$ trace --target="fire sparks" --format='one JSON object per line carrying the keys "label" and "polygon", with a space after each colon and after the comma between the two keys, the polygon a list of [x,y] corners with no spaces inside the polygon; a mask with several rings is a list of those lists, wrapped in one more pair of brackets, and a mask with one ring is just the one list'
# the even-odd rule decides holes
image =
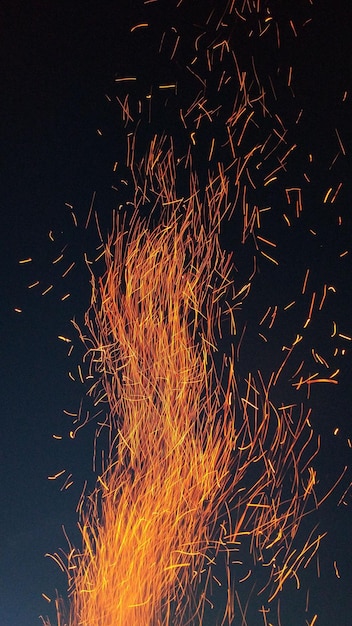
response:
{"label": "fire sparks", "polygon": [[[313,464],[321,443],[311,427],[310,412],[299,399],[292,403],[278,388],[285,372],[294,394],[318,384],[338,385],[339,369],[314,346],[308,350],[314,370],[297,356],[332,287],[322,286],[322,297],[314,284],[314,272],[308,267],[301,287],[290,304],[271,303],[259,317],[260,337],[266,345],[274,327],[300,302],[305,313],[282,348],[280,359],[266,376],[259,369],[237,375],[239,354],[244,332],[237,334],[237,313],[250,293],[259,260],[279,268],[282,256],[275,229],[268,233],[274,208],[257,195],[277,187],[295,147],[279,113],[270,114],[268,93],[276,94],[272,78],[264,87],[253,58],[250,69],[244,69],[227,29],[234,19],[252,24],[246,36],[269,37],[271,31],[280,49],[282,34],[271,13],[259,3],[243,3],[241,11],[231,3],[220,18],[215,10],[208,16],[203,34],[196,37],[184,70],[191,83],[185,98],[177,72],[136,97],[127,91],[138,82],[138,77],[116,77],[117,96],[107,100],[117,106],[126,135],[126,163],[114,162],[115,190],[123,189],[120,207],[114,212],[109,235],[104,238],[96,215],[100,244],[94,261],[86,260],[92,285],[91,300],[80,335],[87,351],[84,360],[69,373],[70,378],[88,386],[88,394],[100,415],[95,444],[103,430],[108,433],[108,443],[99,465],[96,487],[88,496],[83,494],[78,507],[82,547],[78,550],[70,546],[66,566],[56,554],[53,558],[68,575],[70,601],[67,622],[70,626],[179,626],[203,624],[215,605],[212,599],[214,584],[225,590],[215,617],[219,624],[233,624],[238,610],[245,621],[237,586],[251,580],[261,567],[261,615],[267,625],[272,604],[290,579],[299,589],[301,572],[316,555],[325,533],[314,531],[301,538],[300,521],[328,497],[316,498],[317,474]],[[283,185],[280,222],[291,231],[304,214],[303,187]],[[221,242],[230,223],[238,242],[251,249],[253,263],[241,280],[235,277],[236,258],[226,252]],[[174,27],[162,34],[158,50],[169,56],[171,63],[179,62],[184,52],[180,30]],[[161,132],[152,128],[162,107],[167,111],[166,129]],[[286,26],[294,40],[306,24],[288,19]],[[72,474],[64,469],[49,477],[51,481],[67,474],[62,491],[72,486]],[[135,38],[141,30],[145,38],[151,27],[148,20],[129,29]],[[92,418],[87,412],[85,419],[77,415],[71,438]],[[334,323],[330,339],[351,341]],[[323,204],[332,204],[341,188],[327,190]],[[290,65],[286,76],[287,88],[292,92],[295,75]],[[66,203],[76,229],[80,222],[71,204]],[[69,260],[61,276],[65,278],[76,266]],[[64,623],[62,604],[58,602],[58,626]],[[93,211],[94,194],[85,224],[87,230]],[[341,154],[346,154],[339,132],[335,129]],[[51,263],[59,264],[66,258],[62,251]],[[62,342],[72,344],[65,335],[57,336]],[[52,283],[41,294],[55,289]]]}
{"label": "fire sparks", "polygon": [[[93,283],[92,303],[86,317],[88,355],[98,378],[90,392],[107,402],[109,413],[105,425],[111,432],[109,454],[94,493],[90,495],[80,521],[83,545],[82,552],[71,551],[67,568],[71,583],[71,624],[174,624],[197,623],[204,613],[214,565],[221,552],[230,559],[234,547],[249,542],[253,560],[266,564],[273,599],[292,575],[298,580],[298,568],[313,556],[321,537],[307,541],[299,552],[291,547],[310,494],[314,493],[315,475],[311,465],[315,450],[303,460],[302,452],[314,437],[302,407],[297,417],[293,407],[282,407],[279,413],[271,399],[271,385],[250,374],[243,398],[238,395],[233,354],[226,356],[218,364],[216,354],[219,328],[233,310],[234,295],[231,258],[219,246],[220,211],[228,190],[221,175],[209,181],[205,196],[200,203],[201,191],[193,185],[178,211],[167,207],[177,204],[174,187],[175,163],[172,147],[158,149],[158,162],[149,173],[151,187],[158,192],[167,208],[162,210],[157,226],[133,213],[128,222],[116,214],[113,230],[105,247],[106,272]],[[234,613],[232,581],[229,573],[228,597],[222,618],[231,623]],[[247,485],[247,476],[253,472],[254,479]]]}

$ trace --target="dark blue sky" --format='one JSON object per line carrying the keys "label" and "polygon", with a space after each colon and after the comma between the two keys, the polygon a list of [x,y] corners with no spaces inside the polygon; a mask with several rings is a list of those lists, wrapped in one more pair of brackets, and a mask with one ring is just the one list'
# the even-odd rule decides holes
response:
{"label": "dark blue sky", "polygon": [[[50,610],[41,593],[54,597],[55,589],[65,592],[65,578],[44,554],[65,546],[61,528],[63,524],[74,538],[76,521],[75,508],[83,481],[91,474],[92,428],[80,433],[79,442],[67,437],[71,424],[62,409],[79,406],[82,390],[68,379],[67,345],[57,340],[58,335],[73,336],[69,319],[81,319],[89,303],[89,279],[81,257],[94,244],[88,233],[72,228],[70,212],[65,203],[72,204],[80,221],[87,215],[93,192],[97,192],[95,206],[105,219],[118,202],[113,191],[112,163],[122,157],[119,145],[124,136],[116,110],[109,106],[103,94],[114,94],[114,77],[132,73],[141,75],[141,84],[151,82],[155,70],[163,80],[169,68],[162,60],[156,71],[153,54],[136,47],[129,31],[132,25],[148,19],[150,8],[140,1],[62,2],[12,0],[3,2],[0,8],[0,152],[1,290],[2,418],[0,422],[1,511],[0,516],[0,626],[37,626],[38,616]],[[294,68],[296,98],[279,104],[289,120],[290,112],[303,107],[304,113],[296,138],[302,148],[293,159],[283,184],[299,180],[302,154],[313,153],[312,184],[307,190],[302,225],[282,241],[280,270],[264,263],[242,315],[253,328],[267,305],[278,299],[288,302],[298,290],[306,267],[312,267],[317,281],[336,285],[337,294],[311,341],[325,347],[323,329],[335,318],[341,331],[352,336],[351,281],[352,192],[350,183],[352,135],[352,51],[349,28],[352,11],[348,0],[324,0],[310,8],[313,20],[297,43],[283,44],[283,59]],[[319,615],[318,626],[350,626],[352,610],[351,491],[345,497],[349,506],[338,506],[340,488],[317,516],[321,528],[329,533],[321,552],[322,575],[318,582],[312,573],[311,598]],[[322,436],[322,455],[317,464],[322,483],[333,484],[344,465],[351,465],[351,453],[346,440],[351,437],[351,352],[346,341],[347,354],[341,361],[340,385],[317,386],[312,397],[314,427]],[[242,364],[243,371],[254,366],[270,371],[271,348],[260,352],[249,332]],[[51,261],[67,242],[67,259],[77,260],[77,266],[65,283],[57,280]],[[286,597],[288,607],[286,626],[304,625],[303,614],[295,622],[295,607],[303,601],[290,585]],[[154,9],[154,29],[164,21],[172,23],[174,2],[159,1]],[[74,475],[74,485],[61,493],[57,484],[46,477],[65,467]],[[199,19],[197,2],[186,2],[180,19],[184,32]],[[344,182],[335,213],[322,203],[327,188]],[[26,288],[35,279],[54,285],[53,293],[42,298]],[[338,149],[335,127],[341,132],[346,152],[330,170],[329,166]],[[262,59],[263,67],[275,65],[277,59],[269,50]],[[276,343],[279,347],[287,336],[284,324],[277,328]],[[282,18],[284,3],[267,3]],[[303,15],[309,3],[302,0],[295,9]],[[28,257],[35,259],[30,266],[20,266],[18,260]],[[58,432],[65,437],[59,447],[51,435]],[[336,229],[337,214],[343,215],[344,228]],[[306,234],[311,227],[319,232],[315,241]],[[335,577],[333,560],[339,563],[341,579]],[[229,231],[224,240],[229,248],[235,239]],[[73,295],[63,303],[60,298],[68,290]],[[271,224],[276,237],[281,237],[280,227]],[[50,230],[55,231],[55,245],[47,237]],[[343,260],[338,257],[345,248],[351,252]],[[332,436],[335,425],[340,428],[340,436]],[[342,103],[343,91],[349,92],[346,102]],[[15,306],[23,309],[22,315],[14,312]],[[350,470],[343,487],[352,479]],[[267,202],[275,201],[267,190]]]}

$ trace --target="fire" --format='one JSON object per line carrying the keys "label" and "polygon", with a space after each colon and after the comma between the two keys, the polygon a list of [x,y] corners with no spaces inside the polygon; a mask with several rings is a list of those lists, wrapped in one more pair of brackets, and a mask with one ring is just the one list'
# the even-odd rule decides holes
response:
{"label": "fire", "polygon": [[[222,619],[230,624],[234,616],[234,590],[230,565],[234,548],[248,543],[255,563],[260,559],[267,567],[272,598],[276,596],[288,577],[298,577],[298,567],[313,556],[321,537],[307,541],[299,552],[291,547],[310,495],[314,493],[315,473],[310,469],[311,455],[303,460],[303,453],[313,436],[304,410],[294,419],[292,406],[276,408],[270,398],[270,387],[260,378],[249,375],[244,396],[240,397],[235,375],[234,353],[218,356],[217,345],[225,326],[230,327],[237,301],[231,257],[220,248],[219,233],[228,186],[222,175],[209,179],[203,199],[191,173],[189,196],[178,200],[173,179],[177,170],[172,147],[166,148],[164,142],[149,177],[164,206],[157,221],[142,219],[136,210],[130,217],[115,214],[113,229],[104,249],[105,273],[97,279],[92,273],[92,301],[86,316],[86,343],[89,372],[95,372],[95,380],[89,392],[98,404],[107,404],[108,416],[104,425],[110,432],[110,444],[106,461],[95,491],[88,497],[80,518],[82,549],[70,551],[67,568],[71,597],[69,625],[201,624],[218,555],[223,552],[227,564],[228,591]],[[248,284],[237,291],[243,296],[248,292]]]}

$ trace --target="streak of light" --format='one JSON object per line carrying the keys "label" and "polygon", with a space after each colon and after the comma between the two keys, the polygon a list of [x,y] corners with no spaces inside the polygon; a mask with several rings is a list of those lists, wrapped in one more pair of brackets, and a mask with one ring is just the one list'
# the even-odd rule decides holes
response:
{"label": "streak of light", "polygon": [[132,27],[130,30],[131,33],[136,31],[138,29],[144,28],[148,28],[149,26],[149,24],[147,23],[141,23]]}
{"label": "streak of light", "polygon": [[66,469],[64,469],[60,471],[54,475],[50,476],[48,476],[48,479],[51,480],[55,480],[66,472]]}

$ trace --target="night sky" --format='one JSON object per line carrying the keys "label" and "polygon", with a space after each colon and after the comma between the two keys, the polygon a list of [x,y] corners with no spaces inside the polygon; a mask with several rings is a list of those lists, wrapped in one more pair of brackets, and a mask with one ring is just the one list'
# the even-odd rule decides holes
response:
{"label": "night sky", "polygon": [[[74,440],[70,439],[71,420],[62,410],[77,410],[85,390],[66,375],[81,355],[79,344],[68,362],[68,346],[57,336],[76,337],[70,319],[81,321],[90,302],[89,276],[83,260],[84,252],[94,249],[96,239],[92,232],[73,225],[71,205],[80,225],[84,223],[95,192],[95,207],[106,230],[112,210],[123,201],[114,189],[113,163],[122,159],[124,134],[118,110],[105,97],[116,92],[115,76],[139,75],[142,88],[154,80],[167,81],[168,64],[161,59],[157,68],[147,40],[178,18],[185,35],[214,2],[186,1],[177,11],[174,2],[160,1],[144,6],[142,0],[67,2],[5,0],[0,6],[0,149],[1,291],[2,417],[0,424],[1,511],[0,518],[0,626],[36,626],[40,615],[54,615],[42,593],[55,599],[55,590],[65,595],[65,577],[47,554],[66,548],[62,525],[73,540],[77,538],[75,509],[84,479],[92,480],[91,467],[93,424],[82,430]],[[307,171],[306,154],[314,154],[310,185],[306,185],[302,222],[292,233],[269,219],[268,235],[281,242],[278,248],[279,268],[262,258],[250,297],[239,314],[239,325],[248,324],[238,374],[253,368],[268,372],[280,363],[280,346],[288,340],[287,323],[296,331],[297,311],[276,327],[269,349],[262,345],[255,329],[267,306],[276,302],[287,304],[299,294],[306,269],[311,268],[313,281],[335,285],[336,292],[321,323],[314,327],[301,352],[309,361],[311,344],[327,355],[331,350],[331,320],[337,321],[339,332],[352,337],[351,279],[352,225],[351,149],[352,145],[352,47],[350,33],[352,10],[349,0],[324,0],[311,3],[302,0],[288,11],[289,2],[265,2],[283,24],[297,16],[297,24],[306,15],[313,20],[298,36],[282,41],[281,64],[294,67],[294,98],[283,97],[277,108],[291,123],[292,141],[300,146],[283,175],[283,187],[303,186],[302,172]],[[317,462],[320,494],[336,481],[345,465],[349,467],[340,485],[314,518],[321,532],[328,532],[320,551],[321,579],[317,579],[315,566],[305,574],[310,580],[312,611],[319,614],[318,626],[350,626],[352,611],[351,458],[351,341],[341,339],[338,347],[347,349],[345,356],[337,359],[339,385],[313,385],[311,400],[313,428],[322,436],[321,454]],[[306,625],[304,611],[295,612],[305,599],[290,581],[285,594],[288,608],[283,626]],[[52,262],[65,246],[65,268],[75,261],[74,268],[64,280]],[[247,263],[234,243],[236,238],[230,228],[224,235],[224,245],[234,248],[237,268]],[[64,467],[72,475],[73,485],[60,491],[65,482],[46,480]],[[152,33],[133,39],[132,26],[145,21],[153,23]],[[328,187],[336,188],[341,181],[342,187],[335,204],[323,203]],[[279,59],[269,52],[260,61],[272,71]],[[264,203],[276,203],[275,192],[267,188]],[[332,164],[340,149],[336,128],[345,149]],[[249,623],[254,626],[263,622],[258,614]],[[303,109],[301,123],[295,124],[296,112]],[[39,294],[52,283],[54,288],[44,297]],[[27,290],[34,281],[40,280],[40,288]],[[19,259],[33,258],[30,264],[20,265]],[[60,443],[53,438],[53,433],[64,436]],[[241,55],[245,58],[247,45],[242,43]],[[338,565],[340,579],[335,575],[334,560]],[[56,235],[53,243],[48,235],[51,230]],[[344,504],[337,504],[346,490]]]}

